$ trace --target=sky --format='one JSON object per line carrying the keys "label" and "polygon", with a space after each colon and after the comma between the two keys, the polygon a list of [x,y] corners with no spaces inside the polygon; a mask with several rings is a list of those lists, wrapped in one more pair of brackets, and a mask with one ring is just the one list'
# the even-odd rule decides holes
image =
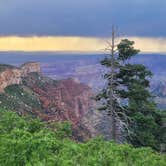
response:
{"label": "sky", "polygon": [[93,51],[100,50],[104,45],[104,40],[110,38],[112,24],[116,25],[118,30],[117,32],[118,37],[127,37],[132,39],[136,39],[136,46],[140,48],[144,52],[166,52],[166,0],[0,0],[0,50],[3,51],[74,51]]}

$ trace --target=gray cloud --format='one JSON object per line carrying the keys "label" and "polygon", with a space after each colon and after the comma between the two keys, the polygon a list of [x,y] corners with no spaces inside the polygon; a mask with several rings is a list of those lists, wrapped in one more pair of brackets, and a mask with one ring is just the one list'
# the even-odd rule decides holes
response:
{"label": "gray cloud", "polygon": [[110,31],[112,24],[116,24],[119,28],[120,34],[139,36],[166,36],[166,30],[165,32],[166,23],[165,19],[166,11],[166,0],[83,0],[16,0],[1,0],[0,5],[0,35],[57,35],[64,36],[68,35],[89,36],[106,36],[110,35]]}

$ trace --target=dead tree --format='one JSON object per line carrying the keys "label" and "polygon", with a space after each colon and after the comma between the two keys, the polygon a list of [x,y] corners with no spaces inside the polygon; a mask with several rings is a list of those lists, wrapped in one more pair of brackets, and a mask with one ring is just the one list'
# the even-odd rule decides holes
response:
{"label": "dead tree", "polygon": [[111,118],[112,127],[111,125],[112,130],[111,131],[112,139],[116,141],[121,143],[122,141],[121,136],[122,138],[122,133],[125,129],[128,133],[129,132],[128,125],[129,117],[125,114],[125,110],[121,103],[121,100],[119,96],[116,92],[117,88],[119,88],[118,82],[116,76],[117,72],[118,74],[119,67],[118,54],[117,50],[117,46],[115,43],[116,36],[116,32],[114,26],[112,28],[112,32],[111,43],[110,41],[106,41],[107,45],[107,48],[104,49],[108,56],[103,62],[104,62],[103,65],[106,65],[109,69],[109,73],[108,73],[105,75],[108,81],[108,86],[106,90],[107,102],[107,108],[108,114]]}

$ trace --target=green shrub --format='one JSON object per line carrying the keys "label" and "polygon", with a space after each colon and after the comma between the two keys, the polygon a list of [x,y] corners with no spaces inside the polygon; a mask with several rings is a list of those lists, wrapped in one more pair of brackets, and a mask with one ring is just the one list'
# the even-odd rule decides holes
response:
{"label": "green shrub", "polygon": [[19,116],[15,113],[1,109],[0,110],[0,165],[5,166],[165,166],[166,159],[164,155],[160,155],[154,152],[149,148],[134,148],[130,145],[126,144],[119,145],[113,142],[105,141],[101,138],[96,138],[89,141],[85,143],[77,143],[69,139],[71,131],[70,130],[70,125],[66,122],[62,124],[58,123],[55,123],[50,127],[46,124],[36,119],[32,119],[29,117],[24,118]]}

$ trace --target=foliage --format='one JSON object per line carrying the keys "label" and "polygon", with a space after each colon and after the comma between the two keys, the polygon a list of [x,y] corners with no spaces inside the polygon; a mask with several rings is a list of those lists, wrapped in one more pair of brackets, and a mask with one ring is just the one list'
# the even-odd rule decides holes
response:
{"label": "foliage", "polygon": [[[54,128],[50,128],[44,123],[36,119],[32,119],[28,117],[21,117],[14,113],[0,108],[0,165],[7,166],[61,166],[79,166],[99,166],[103,165],[108,166],[143,166],[164,166],[166,161],[165,157],[164,155],[160,155],[154,152],[149,148],[134,148],[131,146],[126,144],[124,145],[118,145],[113,142],[105,141],[101,138],[93,139],[85,143],[77,143],[67,138],[69,127],[67,123],[63,124],[58,124],[57,130],[55,130],[55,124]],[[64,131],[68,131],[66,135]],[[62,129],[62,132],[58,131]]]}

